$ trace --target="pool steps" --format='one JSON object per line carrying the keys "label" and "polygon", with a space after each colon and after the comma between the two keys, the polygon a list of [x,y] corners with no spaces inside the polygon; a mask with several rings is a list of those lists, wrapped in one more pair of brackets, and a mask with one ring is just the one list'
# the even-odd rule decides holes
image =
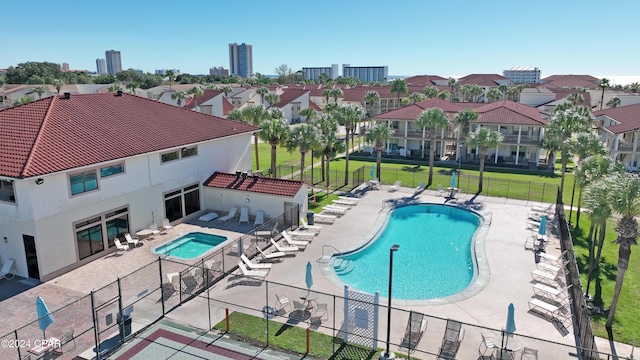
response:
{"label": "pool steps", "polygon": [[334,271],[339,275],[344,275],[349,273],[354,270],[355,266],[354,262],[348,259],[340,258],[334,258],[333,265]]}

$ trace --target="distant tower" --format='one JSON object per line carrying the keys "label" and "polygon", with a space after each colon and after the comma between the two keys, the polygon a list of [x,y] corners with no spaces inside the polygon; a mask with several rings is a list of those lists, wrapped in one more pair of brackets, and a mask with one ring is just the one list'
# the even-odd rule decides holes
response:
{"label": "distant tower", "polygon": [[62,63],[61,66],[61,70],[64,72],[68,72],[70,68],[69,69],[69,64],[67,63]]}
{"label": "distant tower", "polygon": [[114,75],[122,70],[121,55],[120,51],[110,50],[105,52],[106,64],[107,73]]}
{"label": "distant tower", "polygon": [[244,78],[249,77],[253,75],[252,49],[252,45],[247,44],[243,43],[239,45],[236,43],[232,43],[234,44],[229,44],[229,50],[230,72]]}
{"label": "distant tower", "polygon": [[97,60],[96,58],[97,73],[99,74],[103,74],[107,73],[107,71],[105,59],[102,59],[98,58]]}

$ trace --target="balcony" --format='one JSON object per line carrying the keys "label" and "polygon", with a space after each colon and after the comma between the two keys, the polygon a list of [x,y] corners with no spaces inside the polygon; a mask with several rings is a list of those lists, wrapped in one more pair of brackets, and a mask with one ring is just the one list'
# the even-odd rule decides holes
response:
{"label": "balcony", "polygon": [[624,143],[620,142],[618,145],[618,147],[617,151],[628,152],[632,152],[633,150],[633,144],[631,143]]}
{"label": "balcony", "polygon": [[[539,143],[540,141],[540,137],[538,136],[531,136],[522,134],[520,138],[520,144],[534,145]],[[503,139],[502,143],[505,144],[518,144],[518,135],[503,135]]]}

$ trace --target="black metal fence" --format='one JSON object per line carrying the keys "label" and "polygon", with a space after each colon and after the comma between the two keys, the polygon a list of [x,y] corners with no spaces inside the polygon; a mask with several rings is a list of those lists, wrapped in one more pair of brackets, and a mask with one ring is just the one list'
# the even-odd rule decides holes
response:
{"label": "black metal fence", "polygon": [[346,171],[337,169],[329,169],[328,176],[329,181],[327,183],[327,175],[326,171],[323,173],[321,166],[316,165],[315,167],[305,169],[300,175],[299,166],[293,165],[279,165],[276,169],[276,177],[303,181],[309,184],[324,188],[351,190],[367,180],[368,172],[368,167],[362,166],[352,171],[349,171],[349,177],[345,176]]}

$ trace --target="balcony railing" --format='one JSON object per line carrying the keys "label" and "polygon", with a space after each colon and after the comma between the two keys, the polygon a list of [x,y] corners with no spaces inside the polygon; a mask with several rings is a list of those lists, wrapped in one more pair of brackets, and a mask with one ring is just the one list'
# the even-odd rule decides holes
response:
{"label": "balcony railing", "polygon": [[633,151],[633,144],[627,143],[619,143],[618,145],[618,149],[616,150],[621,151],[629,152]]}
{"label": "balcony railing", "polygon": [[[536,144],[540,142],[540,137],[536,136],[522,135],[520,138],[520,143],[523,144]],[[503,135],[503,143],[518,143],[518,135]]]}

